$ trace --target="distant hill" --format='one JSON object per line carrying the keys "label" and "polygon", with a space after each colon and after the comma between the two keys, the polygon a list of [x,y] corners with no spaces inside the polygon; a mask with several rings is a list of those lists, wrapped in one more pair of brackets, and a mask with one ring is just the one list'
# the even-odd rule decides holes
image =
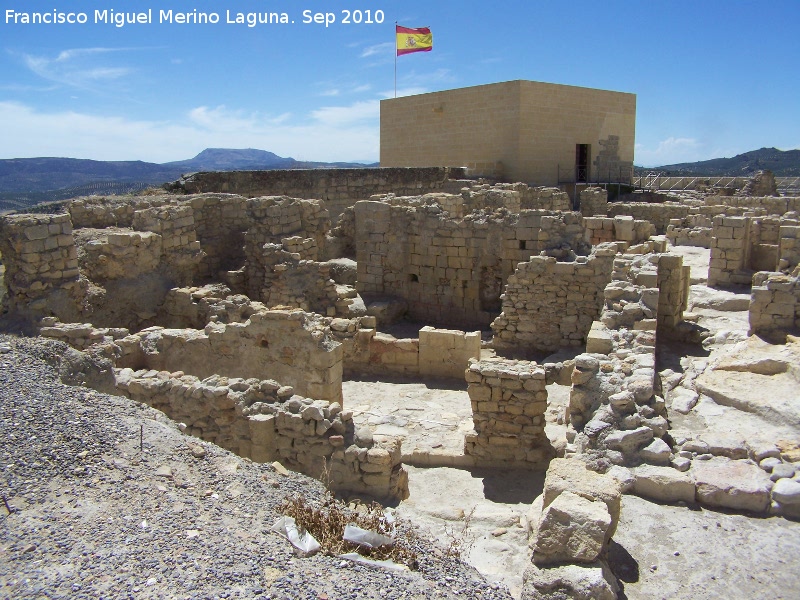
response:
{"label": "distant hill", "polygon": [[43,202],[54,201],[87,194],[115,194],[127,193],[178,179],[182,174],[198,171],[259,170],[312,168],[345,168],[372,167],[378,164],[308,162],[280,156],[265,150],[208,148],[191,159],[160,164],[137,161],[102,161],[67,158],[28,158],[0,160],[0,211],[17,210]]}
{"label": "distant hill", "polygon": [[729,158],[720,158],[690,163],[682,163],[649,168],[636,167],[636,172],[646,172],[657,171],[671,175],[702,176],[749,176],[760,170],[771,170],[776,177],[793,177],[800,176],[800,149],[784,151],[774,148],[762,148]]}

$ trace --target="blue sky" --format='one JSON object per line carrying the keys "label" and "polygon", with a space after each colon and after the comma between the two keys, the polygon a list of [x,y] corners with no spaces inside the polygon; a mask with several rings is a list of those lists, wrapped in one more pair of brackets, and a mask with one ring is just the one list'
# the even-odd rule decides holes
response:
{"label": "blue sky", "polygon": [[[3,0],[0,25],[0,158],[47,156],[162,162],[190,158],[207,147],[258,148],[304,160],[337,161],[377,161],[379,152],[379,100],[394,95],[394,22],[410,27],[431,26],[434,38],[434,51],[403,56],[397,60],[399,95],[519,79],[628,91],[637,95],[636,163],[648,166],[729,156],[766,146],[800,149],[800,0],[740,1],[632,1],[510,2],[354,0],[115,0]],[[51,12],[86,12],[86,24],[22,24],[7,12]],[[94,23],[95,10],[112,9],[117,13],[153,11],[152,24]],[[287,12],[290,24],[227,24],[227,10],[235,20],[236,13]],[[218,13],[218,24],[158,23],[161,11]],[[303,11],[333,13],[336,23],[303,23]],[[361,10],[362,23],[342,23],[346,13]],[[382,23],[365,24],[367,10]]]}

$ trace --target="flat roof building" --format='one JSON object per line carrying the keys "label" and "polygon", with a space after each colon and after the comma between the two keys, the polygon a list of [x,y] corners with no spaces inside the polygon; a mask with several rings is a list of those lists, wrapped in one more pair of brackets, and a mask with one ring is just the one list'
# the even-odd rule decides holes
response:
{"label": "flat roof building", "polygon": [[511,81],[389,99],[381,101],[380,163],[382,167],[450,166],[467,167],[472,175],[551,186],[596,182],[631,182],[634,155],[636,94],[522,80]]}

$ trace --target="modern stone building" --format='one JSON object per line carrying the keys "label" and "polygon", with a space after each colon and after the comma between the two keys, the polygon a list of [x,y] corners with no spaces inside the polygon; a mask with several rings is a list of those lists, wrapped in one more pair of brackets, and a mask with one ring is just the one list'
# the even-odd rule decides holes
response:
{"label": "modern stone building", "polygon": [[381,137],[380,162],[382,167],[454,166],[470,168],[470,174],[550,186],[561,185],[574,192],[570,184],[585,182],[630,182],[634,153],[636,98],[634,94],[530,81],[512,81],[383,100],[381,104]]}

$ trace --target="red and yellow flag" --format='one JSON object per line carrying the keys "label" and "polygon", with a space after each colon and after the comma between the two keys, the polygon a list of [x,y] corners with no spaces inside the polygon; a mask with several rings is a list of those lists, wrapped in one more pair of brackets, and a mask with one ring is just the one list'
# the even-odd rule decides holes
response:
{"label": "red and yellow flag", "polygon": [[416,52],[427,52],[432,50],[432,34],[429,28],[409,28],[396,25],[396,51],[398,56]]}

